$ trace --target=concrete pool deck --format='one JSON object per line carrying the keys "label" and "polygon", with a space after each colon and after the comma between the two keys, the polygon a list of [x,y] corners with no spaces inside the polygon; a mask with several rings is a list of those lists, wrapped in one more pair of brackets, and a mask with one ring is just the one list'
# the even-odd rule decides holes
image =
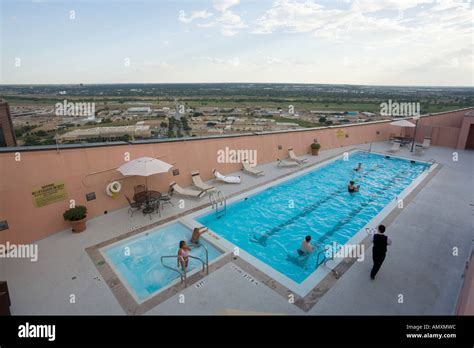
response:
{"label": "concrete pool deck", "polygon": [[[422,160],[434,159],[443,165],[439,171],[389,225],[387,233],[393,241],[384,264],[375,281],[370,281],[371,251],[365,261],[352,265],[307,313],[312,314],[454,314],[465,264],[471,252],[473,235],[472,214],[474,201],[473,174],[474,152],[432,147],[421,157],[412,156],[404,148],[394,155]],[[201,201],[185,199],[185,209],[166,206],[161,218],[157,214],[151,218],[137,213],[130,219],[125,208],[88,221],[88,229],[82,234],[73,234],[67,230],[38,241],[39,257],[37,262],[21,259],[2,259],[0,265],[0,279],[7,280],[12,300],[11,314],[119,314],[125,313],[84,249],[134,231],[141,227],[162,222],[178,214],[184,215],[209,203],[205,196]],[[289,303],[287,299],[257,280],[259,286],[248,280],[254,276],[243,271],[232,261],[203,279],[201,286],[196,283],[149,310],[146,314],[217,314],[233,310],[285,314],[306,314],[303,310]],[[228,197],[294,172],[295,168],[276,168],[275,163],[258,166],[265,170],[266,176],[257,178],[241,173],[244,182],[240,185],[215,185]],[[307,156],[310,165],[328,159],[354,147],[325,150],[317,157]],[[388,148],[387,143],[373,143],[372,151],[385,152]],[[456,163],[451,158],[454,151],[458,151],[459,159]],[[180,294],[185,294],[185,304],[180,303]],[[368,145],[364,144],[355,147],[368,150]],[[452,255],[454,246],[458,248],[457,256]]]}

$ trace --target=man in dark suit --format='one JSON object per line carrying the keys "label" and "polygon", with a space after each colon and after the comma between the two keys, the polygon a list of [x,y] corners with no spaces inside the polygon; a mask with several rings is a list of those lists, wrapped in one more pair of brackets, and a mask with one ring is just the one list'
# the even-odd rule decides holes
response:
{"label": "man in dark suit", "polygon": [[373,267],[370,275],[371,279],[375,279],[375,277],[381,266],[385,258],[388,245],[391,245],[391,239],[384,234],[386,229],[384,225],[378,225],[378,232],[373,235],[373,250],[372,248],[373,256]]}

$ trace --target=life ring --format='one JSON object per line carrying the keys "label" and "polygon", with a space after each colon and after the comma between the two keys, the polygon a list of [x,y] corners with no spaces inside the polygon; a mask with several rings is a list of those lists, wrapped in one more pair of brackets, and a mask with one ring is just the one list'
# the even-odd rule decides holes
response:
{"label": "life ring", "polygon": [[121,190],[121,185],[118,181],[114,181],[114,182],[108,184],[106,188],[106,194],[111,197],[115,199],[118,195],[118,194]]}
{"label": "life ring", "polygon": [[121,190],[121,184],[117,181],[113,181],[115,182],[110,183],[110,191],[113,193],[119,193]]}

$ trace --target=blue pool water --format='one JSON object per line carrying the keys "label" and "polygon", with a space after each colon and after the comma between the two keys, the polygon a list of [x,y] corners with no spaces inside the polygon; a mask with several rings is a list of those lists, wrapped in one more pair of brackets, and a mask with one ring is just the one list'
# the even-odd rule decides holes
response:
{"label": "blue pool water", "polygon": [[[191,230],[179,222],[167,226],[156,229],[144,234],[126,239],[118,244],[105,248],[104,251],[116,272],[118,272],[135,293],[139,300],[143,300],[180,277],[179,274],[162,266],[161,261],[161,256],[172,255],[177,255],[180,240],[185,240],[189,243],[191,236]],[[206,246],[208,251],[209,262],[219,256],[222,253],[208,243],[201,239],[200,242]],[[199,257],[205,261],[205,252],[203,248],[196,248],[191,251],[190,255]],[[188,272],[194,269],[202,267],[202,264],[197,260],[189,258]],[[165,260],[165,264],[176,268],[176,258]]]}
{"label": "blue pool water", "polygon": [[[198,221],[234,244],[298,283],[303,282],[317,267],[317,251],[308,257],[298,257],[297,250],[306,235],[312,235],[312,242],[317,242],[323,245],[344,244],[362,228],[429,166],[423,163],[415,163],[410,161],[362,152],[355,152],[350,155],[347,161],[341,158],[308,173],[267,189],[228,206],[226,215],[218,219],[214,212],[197,218]],[[350,179],[361,185],[360,192],[351,194],[347,190],[347,185]],[[353,170],[361,161],[363,169],[360,173]]]}

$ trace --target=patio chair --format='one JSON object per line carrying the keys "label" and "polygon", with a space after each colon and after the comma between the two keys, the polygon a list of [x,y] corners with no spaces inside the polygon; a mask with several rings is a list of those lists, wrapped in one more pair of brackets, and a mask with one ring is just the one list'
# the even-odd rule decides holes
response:
{"label": "patio chair", "polygon": [[138,202],[132,201],[126,194],[125,197],[129,205],[128,214],[131,216],[133,216],[134,212],[142,210],[141,209],[141,204]]}
{"label": "patio chair", "polygon": [[137,185],[135,186],[134,187],[134,194],[136,195],[138,193],[145,192],[146,190],[146,186],[144,185]]}
{"label": "patio chair", "polygon": [[398,151],[399,151],[401,144],[402,143],[396,142],[395,142],[390,149],[386,150],[389,152],[394,153]]}
{"label": "patio chair", "polygon": [[430,147],[431,139],[430,137],[425,137],[421,146],[424,148],[422,149],[428,149]]}
{"label": "patio chair", "polygon": [[173,208],[174,206],[175,205],[171,202],[172,190],[171,185],[167,193],[162,193],[159,199],[160,203],[161,201],[162,208],[164,208],[164,204],[170,204]]}
{"label": "patio chair", "polygon": [[307,162],[308,160],[304,158],[298,157],[295,154],[292,147],[288,149],[289,159],[296,162],[300,164]]}
{"label": "patio chair", "polygon": [[199,171],[195,171],[191,173],[194,186],[200,189],[201,190],[206,191],[215,189],[215,187],[207,184],[203,182],[202,178],[200,177],[200,173]]}
{"label": "patio chair", "polygon": [[184,188],[179,185],[176,182],[172,181],[174,182],[170,183],[170,188],[172,189],[171,193],[174,194],[174,192],[176,192],[181,195],[196,198],[200,198],[204,195],[205,195],[207,191],[201,190],[203,191],[199,191],[191,189]]}
{"label": "patio chair", "polygon": [[243,171],[256,176],[264,175],[264,171],[263,170],[259,170],[253,167],[251,167],[249,162],[247,161],[249,160],[243,160],[242,163],[243,167]]}
{"label": "patio chair", "polygon": [[240,184],[241,182],[241,177],[239,176],[227,176],[223,175],[220,173],[215,169],[213,169],[213,173],[216,179],[217,180],[225,183],[232,184]]}
{"label": "patio chair", "polygon": [[278,164],[277,165],[277,166],[282,168],[285,167],[295,167],[300,166],[300,163],[293,161],[289,161],[277,159]]}

